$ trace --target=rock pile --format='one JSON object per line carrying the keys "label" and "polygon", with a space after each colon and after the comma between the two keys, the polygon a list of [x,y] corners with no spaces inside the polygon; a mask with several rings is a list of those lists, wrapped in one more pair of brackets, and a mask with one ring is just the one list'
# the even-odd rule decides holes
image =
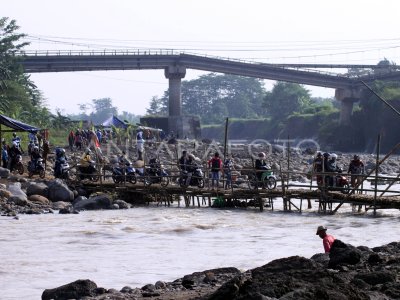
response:
{"label": "rock pile", "polygon": [[93,282],[89,280],[79,280],[57,288],[45,290],[41,299],[59,299],[82,298],[95,300],[106,299],[148,299],[152,297],[159,300],[176,299],[184,300],[189,299],[217,300],[296,299],[400,299],[400,242],[394,242],[380,247],[370,248],[364,246],[356,247],[336,239],[329,254],[317,254],[309,259],[303,257],[295,256],[275,260],[263,266],[243,272],[235,268],[224,268],[197,272],[171,282],[163,282],[159,281],[154,284],[148,284],[140,288],[125,287],[120,290],[100,288]]}

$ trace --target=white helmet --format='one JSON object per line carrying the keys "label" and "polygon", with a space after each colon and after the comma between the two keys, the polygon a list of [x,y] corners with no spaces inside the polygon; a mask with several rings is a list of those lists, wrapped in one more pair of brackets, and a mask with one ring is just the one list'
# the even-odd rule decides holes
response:
{"label": "white helmet", "polygon": [[331,159],[336,160],[337,158],[337,154],[333,153],[330,155]]}

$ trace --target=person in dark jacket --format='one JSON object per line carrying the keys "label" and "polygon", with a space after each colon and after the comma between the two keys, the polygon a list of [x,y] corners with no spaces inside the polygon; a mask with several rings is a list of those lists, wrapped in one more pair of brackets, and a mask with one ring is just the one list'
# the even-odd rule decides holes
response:
{"label": "person in dark jacket", "polygon": [[353,160],[350,162],[348,172],[349,173],[351,174],[351,186],[354,187],[358,185],[362,180],[362,176],[359,176],[365,173],[365,169],[364,164],[360,158],[360,156],[358,155],[354,155]]}
{"label": "person in dark jacket", "polygon": [[260,152],[258,155],[258,159],[256,159],[255,164],[256,174],[259,181],[263,180],[262,179],[262,175],[265,171],[270,170],[270,168],[265,161],[266,155],[264,152]]}

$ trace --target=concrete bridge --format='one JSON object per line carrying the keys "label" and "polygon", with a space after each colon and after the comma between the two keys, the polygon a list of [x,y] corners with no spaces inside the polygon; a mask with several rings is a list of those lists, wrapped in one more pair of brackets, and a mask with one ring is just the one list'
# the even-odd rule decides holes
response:
{"label": "concrete bridge", "polygon": [[185,77],[187,69],[191,69],[259,78],[297,83],[301,84],[326,87],[335,89],[335,98],[341,102],[340,120],[342,124],[349,123],[352,112],[353,103],[359,101],[363,87],[362,81],[368,84],[376,80],[400,80],[400,72],[396,67],[379,74],[358,77],[353,77],[330,73],[306,70],[305,68],[376,68],[381,67],[376,65],[352,65],[272,64],[258,63],[187,54],[159,50],[154,52],[126,51],[100,51],[96,52],[90,51],[60,51],[22,52],[17,55],[23,57],[21,62],[26,73],[53,72],[93,71],[110,70],[127,70],[162,69],[169,81],[169,130],[182,134],[188,121],[182,116],[181,95],[181,80]]}

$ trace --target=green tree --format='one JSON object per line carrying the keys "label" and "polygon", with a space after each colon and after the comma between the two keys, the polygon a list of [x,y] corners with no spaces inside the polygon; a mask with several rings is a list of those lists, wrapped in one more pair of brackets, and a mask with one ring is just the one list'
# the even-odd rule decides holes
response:
{"label": "green tree", "polygon": [[0,109],[1,112],[16,118],[20,118],[24,121],[29,122],[34,121],[38,114],[45,114],[40,117],[49,118],[48,111],[40,109],[43,104],[43,98],[41,93],[30,78],[30,75],[24,73],[22,66],[20,63],[21,56],[15,55],[18,51],[22,50],[28,43],[20,41],[26,34],[17,33],[19,26],[17,26],[16,21],[4,17],[0,19]]}
{"label": "green tree", "polygon": [[273,87],[272,91],[268,92],[267,93],[264,99],[264,106],[266,109],[268,115],[273,119],[277,121],[282,121],[295,112],[301,112],[311,104],[311,100],[309,91],[299,84],[294,83],[278,82]]}
{"label": "green tree", "polygon": [[94,111],[91,113],[90,117],[92,121],[94,124],[98,124],[103,122],[108,118],[113,115],[117,115],[118,113],[117,107],[113,106],[112,103],[112,99],[108,98],[103,98],[99,99],[94,99],[92,100],[93,106]]}
{"label": "green tree", "polygon": [[231,75],[210,73],[206,75],[201,76],[197,79],[189,81],[184,81],[182,85],[182,108],[184,113],[190,115],[199,115],[203,123],[219,123],[227,117],[238,118],[248,118],[261,117],[263,114],[262,101],[265,91],[261,80],[247,77]]}
{"label": "green tree", "polygon": [[168,92],[165,92],[163,97],[162,98],[156,97],[158,96],[153,96],[150,102],[150,106],[147,110],[146,108],[146,113],[149,115],[166,116],[168,113]]}
{"label": "green tree", "polygon": [[[201,118],[202,124],[219,123],[227,117],[240,118],[248,117],[253,118],[262,117],[264,110],[262,106],[262,101],[265,92],[262,81],[254,78],[231,75],[222,75],[211,73],[206,75],[203,75],[196,79],[182,82],[182,112],[186,115],[197,115]],[[153,115],[166,116],[168,113],[168,92],[167,90],[161,98],[155,97],[151,99],[150,106],[147,110],[148,114]]]}

